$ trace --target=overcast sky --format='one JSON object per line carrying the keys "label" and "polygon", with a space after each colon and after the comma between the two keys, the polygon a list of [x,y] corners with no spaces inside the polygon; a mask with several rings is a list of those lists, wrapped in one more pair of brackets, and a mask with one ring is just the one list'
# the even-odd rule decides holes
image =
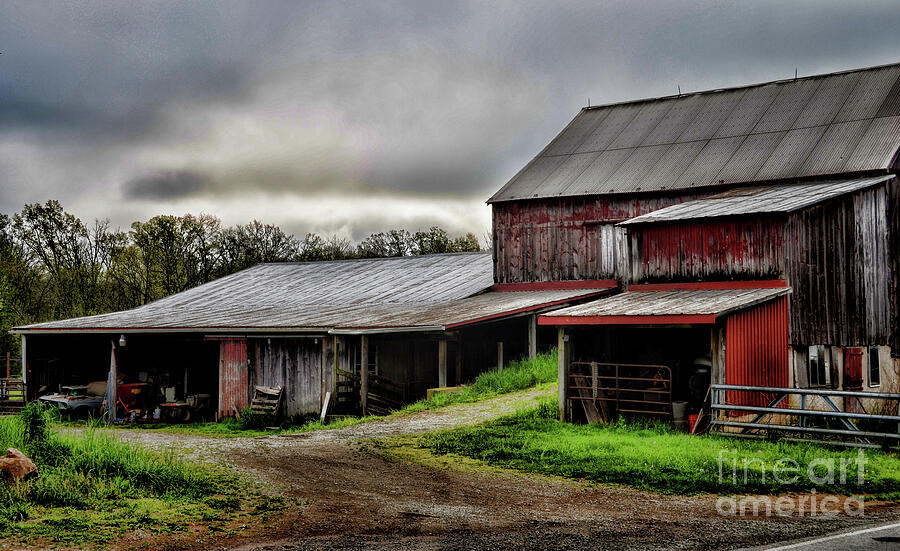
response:
{"label": "overcast sky", "polygon": [[14,213],[25,203],[56,199],[85,221],[108,217],[119,228],[157,214],[212,213],[230,224],[258,219],[300,234],[310,231],[360,238],[373,231],[402,227],[413,230],[437,224],[454,233],[472,231],[480,236],[490,227],[490,210],[483,202],[541,149],[588,102],[599,104],[688,91],[743,84],[806,75],[900,61],[900,13],[896,1],[724,2],[498,2],[375,2],[48,2],[4,0],[0,8],[0,212]]}

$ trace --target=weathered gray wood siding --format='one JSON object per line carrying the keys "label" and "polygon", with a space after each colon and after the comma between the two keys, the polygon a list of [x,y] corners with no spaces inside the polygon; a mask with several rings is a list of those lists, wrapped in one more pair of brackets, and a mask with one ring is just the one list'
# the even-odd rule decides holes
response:
{"label": "weathered gray wood siding", "polygon": [[288,416],[300,416],[316,414],[320,412],[322,400],[322,338],[262,338],[250,340],[252,348],[251,362],[252,370],[251,385],[284,386],[283,413]]}
{"label": "weathered gray wood siding", "polygon": [[615,198],[596,196],[516,201],[493,204],[493,237],[494,275],[496,283],[506,283],[590,279],[610,279],[630,276],[626,231],[614,224],[632,217],[698,197],[696,193],[679,195],[658,195],[650,197],[631,197]]}
{"label": "weathered gray wood siding", "polygon": [[824,344],[850,346],[890,344],[897,314],[891,293],[895,285],[891,268],[891,257],[896,257],[898,252],[890,253],[888,194],[888,186],[883,185],[871,189],[824,203],[789,216],[786,228],[785,250],[788,282],[793,290],[791,297],[791,342],[795,345]]}

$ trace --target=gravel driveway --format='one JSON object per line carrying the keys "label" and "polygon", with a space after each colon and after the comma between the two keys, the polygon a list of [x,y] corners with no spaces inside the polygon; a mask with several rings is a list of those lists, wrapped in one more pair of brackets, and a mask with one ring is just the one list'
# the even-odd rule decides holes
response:
{"label": "gravel driveway", "polygon": [[289,511],[266,527],[265,536],[233,537],[216,545],[220,549],[262,550],[365,549],[606,549],[730,549],[817,535],[844,528],[897,518],[894,506],[868,506],[864,518],[723,518],[716,513],[714,496],[665,496],[618,486],[597,485],[490,469],[459,468],[450,464],[425,465],[373,452],[367,440],[480,422],[508,413],[553,392],[549,390],[514,393],[479,403],[453,406],[433,411],[391,417],[338,430],[326,430],[294,435],[221,439],[179,435],[149,430],[115,431],[121,438],[157,449],[174,449],[206,460],[224,460],[248,473],[269,489],[305,503],[299,510]]}

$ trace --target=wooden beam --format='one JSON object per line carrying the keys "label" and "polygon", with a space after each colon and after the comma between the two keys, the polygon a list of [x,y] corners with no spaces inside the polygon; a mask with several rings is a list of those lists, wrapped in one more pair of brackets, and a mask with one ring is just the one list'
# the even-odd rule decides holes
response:
{"label": "wooden beam", "polygon": [[558,408],[560,421],[566,421],[566,412],[568,368],[567,356],[568,352],[566,333],[565,328],[561,327],[558,330]]}
{"label": "wooden beam", "polygon": [[446,339],[441,339],[438,344],[438,380],[439,378],[438,387],[447,387],[447,343]]}
{"label": "wooden beam", "polygon": [[531,315],[528,319],[528,357],[532,359],[537,356],[537,315]]}
{"label": "wooden beam", "polygon": [[463,352],[461,340],[457,342],[456,351],[455,372],[455,383],[457,386],[462,384],[463,380],[462,361],[462,356]]}
{"label": "wooden beam", "polygon": [[368,337],[364,334],[360,336],[360,344],[361,348],[360,353],[360,391],[362,414],[363,416],[367,415],[368,374]]}
{"label": "wooden beam", "polygon": [[108,410],[107,423],[110,424],[114,423],[117,417],[117,405],[118,401],[117,386],[117,375],[118,367],[115,341],[113,340],[111,343],[110,369],[108,376],[107,405]]}
{"label": "wooden beam", "polygon": [[503,350],[504,346],[502,341],[498,341],[497,346],[497,369],[503,369],[504,365],[504,352]]}

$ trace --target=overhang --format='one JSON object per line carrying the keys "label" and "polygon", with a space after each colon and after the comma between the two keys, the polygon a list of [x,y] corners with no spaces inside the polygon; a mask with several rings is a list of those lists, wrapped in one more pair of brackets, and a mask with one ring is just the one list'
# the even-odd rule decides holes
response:
{"label": "overhang", "polygon": [[775,299],[791,292],[789,287],[772,285],[767,287],[749,288],[742,286],[735,288],[667,288],[660,286],[631,290],[621,294],[550,312],[539,317],[539,325],[654,325],[713,324],[726,315]]}

